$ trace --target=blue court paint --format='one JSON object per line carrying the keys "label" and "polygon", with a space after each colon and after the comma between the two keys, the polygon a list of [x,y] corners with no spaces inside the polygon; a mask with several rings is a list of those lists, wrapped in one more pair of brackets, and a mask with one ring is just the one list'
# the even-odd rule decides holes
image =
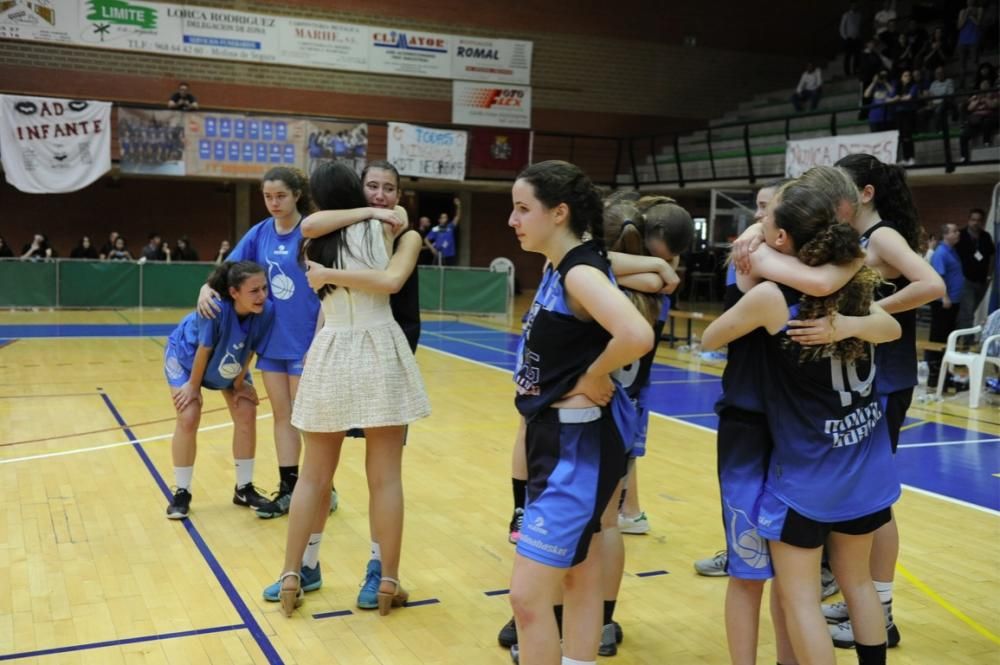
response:
{"label": "blue court paint", "polygon": [[634,574],[641,578],[657,576],[666,575],[670,573],[665,570],[656,570],[652,571],[642,572]]}
{"label": "blue court paint", "polygon": [[[181,523],[217,579],[253,638],[269,663],[278,664],[284,663],[243,600],[239,595],[220,564],[190,519],[184,519]],[[107,407],[122,428],[124,433],[133,444],[133,448],[137,453],[163,494],[164,498],[168,501],[173,497],[168,486],[107,394],[102,391],[100,394]]]}
{"label": "blue court paint", "polygon": [[441,602],[435,598],[426,599],[415,601],[408,601],[403,605],[408,608],[409,608],[427,605],[438,604]]}
{"label": "blue court paint", "polygon": [[354,613],[349,609],[344,610],[334,611],[329,612],[313,614],[312,617],[314,619],[319,619],[332,618],[352,615]]}
{"label": "blue court paint", "polygon": [[23,338],[125,337],[167,336],[176,328],[176,324],[46,324],[42,325],[0,325],[0,339]]}
{"label": "blue court paint", "polygon": [[493,596],[497,596],[509,594],[510,590],[508,589],[498,589],[500,590],[484,591],[484,595],[492,597]]}
{"label": "blue court paint", "polygon": [[16,339],[0,339],[0,349],[2,349],[12,344],[18,340]]}
{"label": "blue court paint", "polygon": [[0,661],[43,656],[71,652],[96,649],[152,641],[157,641],[238,630],[246,628],[242,623],[236,625],[224,626],[161,634],[97,642],[18,653],[0,655]]}
{"label": "blue court paint", "polygon": [[[959,443],[974,439],[996,439],[995,435],[933,422],[926,422],[901,432],[897,463],[900,479],[903,484],[993,510],[1000,510],[1000,483],[992,476],[1000,467],[1000,445],[988,442],[976,443]],[[712,374],[657,363],[653,365],[650,404],[651,412],[716,431],[719,419],[714,415],[714,406],[721,392],[721,378]],[[514,365],[512,353],[516,349],[519,335],[505,332],[502,337],[480,335],[484,328],[473,324],[454,322],[435,322],[427,331],[439,333],[422,336],[421,345],[505,370],[512,370]],[[948,445],[907,448],[906,443],[939,442],[953,444]],[[656,384],[656,381],[675,381],[687,378],[691,383]],[[909,417],[905,424],[919,423],[921,419]],[[916,406],[915,412],[925,413]]]}

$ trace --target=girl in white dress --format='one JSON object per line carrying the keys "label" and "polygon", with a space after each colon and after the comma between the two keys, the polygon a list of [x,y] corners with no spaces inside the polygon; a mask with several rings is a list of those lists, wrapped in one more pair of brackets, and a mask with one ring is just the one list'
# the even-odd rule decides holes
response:
{"label": "girl in white dress", "polygon": [[[320,289],[322,326],[309,349],[291,421],[304,434],[305,450],[302,472],[292,497],[284,571],[280,577],[282,606],[287,616],[301,603],[300,565],[313,524],[323,517],[324,494],[329,486],[347,429],[364,428],[370,469],[380,468],[379,484],[388,485],[394,491],[377,493],[388,506],[373,506],[373,510],[398,514],[390,533],[378,534],[382,545],[382,576],[377,597],[380,614],[404,603],[408,596],[398,582],[403,507],[401,464],[405,425],[429,415],[430,407],[420,373],[403,332],[393,318],[388,294],[326,285]],[[302,252],[306,259],[334,269],[386,269],[395,233],[376,219],[346,227],[305,243]],[[337,162],[318,166],[309,183],[316,203],[322,211],[365,207],[366,203],[359,177],[348,167]]]}

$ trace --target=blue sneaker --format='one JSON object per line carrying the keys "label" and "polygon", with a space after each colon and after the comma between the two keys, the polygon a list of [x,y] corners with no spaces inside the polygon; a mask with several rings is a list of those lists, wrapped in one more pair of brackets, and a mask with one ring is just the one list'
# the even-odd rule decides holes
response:
{"label": "blue sneaker", "polygon": [[381,561],[376,560],[370,560],[367,566],[366,574],[357,598],[357,607],[361,609],[376,609],[378,605],[377,595],[381,581],[382,573]]}
{"label": "blue sneaker", "polygon": [[[320,563],[318,561],[315,568],[309,568],[303,565],[300,571],[300,577],[301,587],[304,592],[310,592],[320,589],[322,585],[322,580]],[[264,600],[270,602],[279,602],[279,597],[281,584],[280,580],[265,588],[262,594]]]}

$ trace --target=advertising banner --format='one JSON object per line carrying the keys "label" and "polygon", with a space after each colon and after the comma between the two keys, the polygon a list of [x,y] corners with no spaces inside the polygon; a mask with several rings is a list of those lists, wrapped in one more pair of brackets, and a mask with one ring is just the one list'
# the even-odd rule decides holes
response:
{"label": "advertising banner", "polygon": [[452,58],[452,77],[456,79],[502,82],[526,85],[530,83],[530,73],[533,42],[475,37],[453,37],[454,50]]}
{"label": "advertising banner", "polygon": [[868,153],[885,163],[896,163],[896,158],[899,134],[898,130],[884,132],[838,136],[792,141],[786,143],[785,174],[789,177],[797,177],[813,166],[823,165],[832,166],[840,159],[849,154]]}
{"label": "advertising banner", "polygon": [[51,98],[42,98],[0,94],[0,157],[7,182],[24,193],[60,193],[78,191],[93,182],[111,169],[111,103]]}
{"label": "advertising banner", "polygon": [[470,79],[522,84],[529,84],[533,43],[525,41],[456,36],[414,29],[353,24],[254,13],[199,6],[131,0],[0,0],[0,37],[168,55],[255,62],[411,76]]}
{"label": "advertising banner", "polygon": [[531,125],[531,88],[524,86],[501,86],[463,81],[453,81],[453,99],[452,120],[453,124],[511,127],[528,129]]}
{"label": "advertising banner", "polygon": [[184,149],[184,118],[186,114],[179,111],[141,109],[118,107],[118,139],[120,151],[120,168],[123,173],[150,174],[180,176],[185,175]]}
{"label": "advertising banner", "polygon": [[271,167],[282,166],[304,168],[305,121],[279,117],[247,116],[235,114],[195,113],[189,112],[185,114],[185,167],[187,175],[214,176],[254,179],[261,178]]}
{"label": "advertising banner", "polygon": [[401,123],[388,122],[387,158],[397,169],[401,175],[452,180],[463,180],[465,176],[466,162],[467,134],[463,131],[442,130]]}

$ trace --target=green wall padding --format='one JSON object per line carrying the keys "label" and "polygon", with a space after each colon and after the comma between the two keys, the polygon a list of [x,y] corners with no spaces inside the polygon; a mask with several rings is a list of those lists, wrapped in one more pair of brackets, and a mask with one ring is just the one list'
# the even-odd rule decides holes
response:
{"label": "green wall padding", "polygon": [[[420,266],[419,281],[420,306],[422,310],[458,313],[503,314],[507,313],[507,274],[482,270],[473,270],[457,268],[443,268]],[[441,302],[443,291],[443,305]]]}
{"label": "green wall padding", "polygon": [[59,279],[60,296],[59,305],[66,307],[135,307],[140,305],[139,282],[140,265],[131,262],[61,261]]}
{"label": "green wall padding", "polygon": [[143,290],[142,301],[144,307],[170,307],[195,308],[199,290],[215,267],[213,264],[198,263],[180,264],[148,263],[143,266]]}
{"label": "green wall padding", "polygon": [[57,285],[55,262],[26,262],[18,260],[0,260],[0,306],[19,307],[52,307],[56,305]]}

